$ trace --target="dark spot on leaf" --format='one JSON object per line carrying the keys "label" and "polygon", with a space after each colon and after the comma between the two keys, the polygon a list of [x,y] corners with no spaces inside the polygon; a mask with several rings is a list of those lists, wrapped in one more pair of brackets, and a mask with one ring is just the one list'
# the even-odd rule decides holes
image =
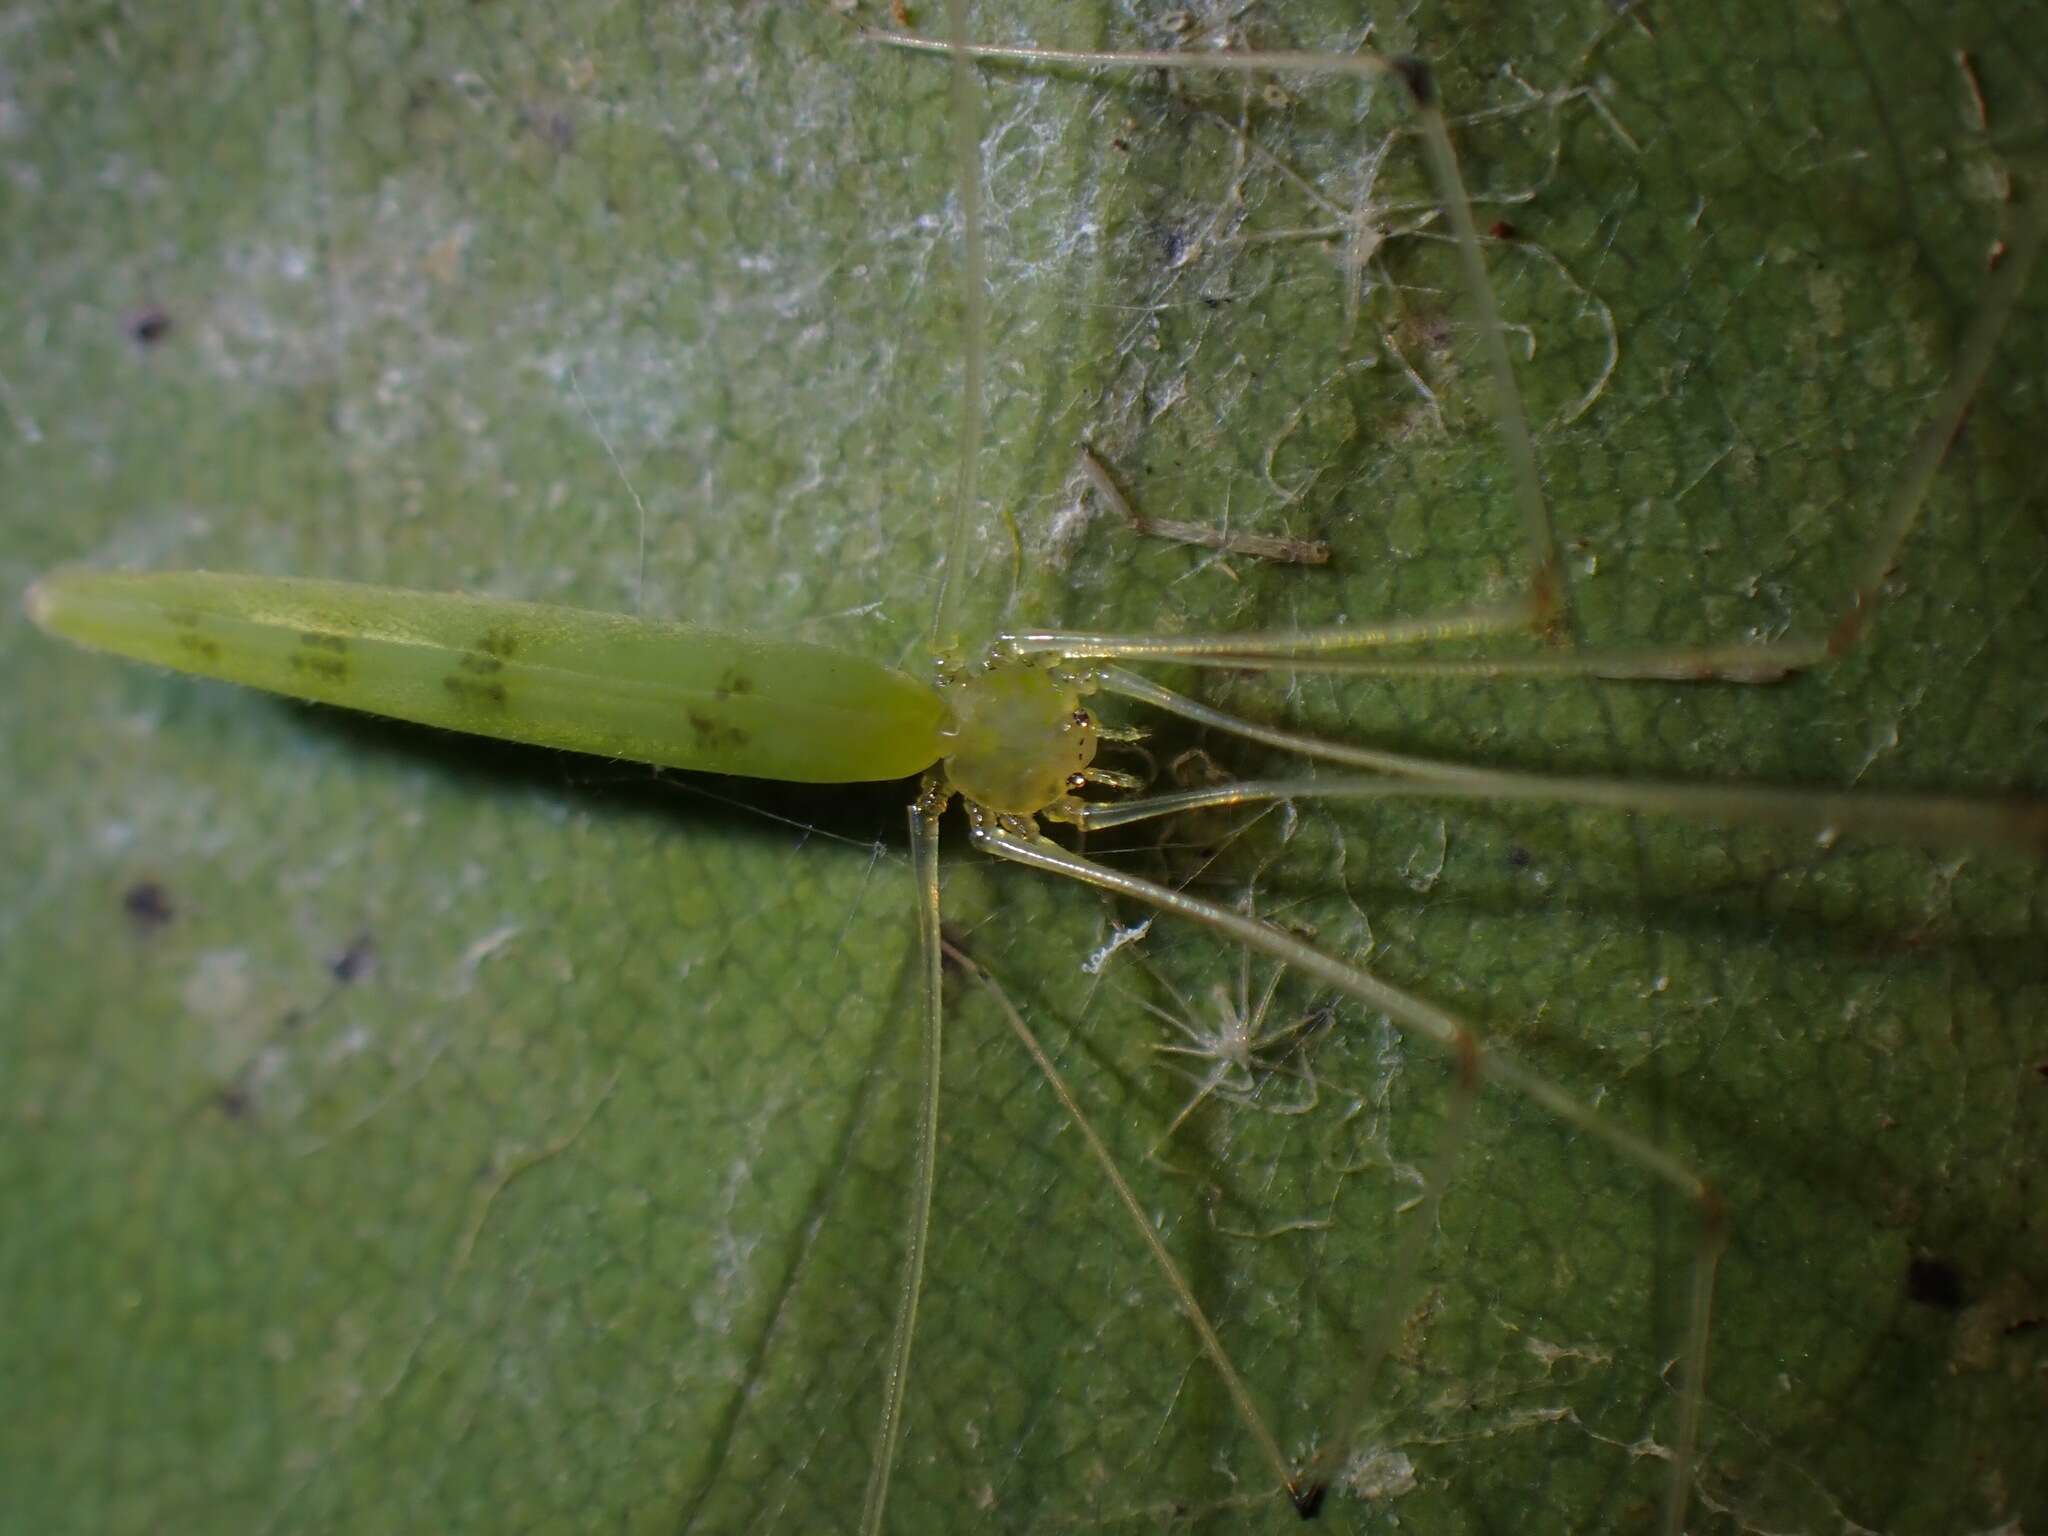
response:
{"label": "dark spot on leaf", "polygon": [[173,916],[173,909],[167,889],[159,882],[152,880],[141,880],[129,886],[122,896],[122,910],[140,931],[153,931],[161,928],[170,922]]}
{"label": "dark spot on leaf", "polygon": [[1529,850],[1519,845],[1512,845],[1508,851],[1507,860],[1509,867],[1517,869],[1529,867],[1533,861],[1533,857]]}
{"label": "dark spot on leaf", "polygon": [[1303,1521],[1315,1519],[1320,1514],[1329,1486],[1321,1481],[1293,1491],[1291,1495],[1297,1513]]}
{"label": "dark spot on leaf", "polygon": [[1906,1294],[1911,1301],[1945,1311],[1958,1311],[1966,1304],[1962,1277],[1956,1268],[1945,1260],[1933,1257],[1915,1257],[1909,1264],[1906,1277]]}
{"label": "dark spot on leaf", "polygon": [[222,1115],[231,1121],[245,1118],[251,1110],[251,1101],[246,1087],[238,1083],[223,1087],[216,1097],[215,1102]]}
{"label": "dark spot on leaf", "polygon": [[160,306],[150,305],[132,314],[126,322],[126,331],[132,341],[141,347],[152,347],[167,338],[173,327],[172,317]]}
{"label": "dark spot on leaf", "polygon": [[1514,224],[1504,219],[1493,221],[1487,232],[1492,239],[1507,241],[1518,238],[1518,230]]}
{"label": "dark spot on leaf", "polygon": [[373,942],[366,933],[353,939],[348,946],[330,962],[330,972],[339,983],[348,984],[365,978],[375,966],[375,950]]}
{"label": "dark spot on leaf", "polygon": [[573,147],[575,140],[575,125],[568,113],[554,108],[528,105],[519,109],[518,118],[521,127],[534,135],[558,152],[566,152]]}

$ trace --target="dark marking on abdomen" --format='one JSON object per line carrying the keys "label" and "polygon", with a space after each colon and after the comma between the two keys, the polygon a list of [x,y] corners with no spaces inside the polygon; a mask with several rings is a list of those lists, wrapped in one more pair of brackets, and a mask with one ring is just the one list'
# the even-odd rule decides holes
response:
{"label": "dark marking on abdomen", "polygon": [[203,662],[217,662],[221,656],[218,641],[202,632],[203,616],[195,609],[179,608],[166,611],[165,620],[173,629],[179,648]]}
{"label": "dark marking on abdomen", "polygon": [[687,719],[700,749],[707,751],[726,749],[742,749],[750,744],[751,736],[745,729],[724,723],[694,711],[688,714]]}
{"label": "dark marking on abdomen", "polygon": [[292,655],[292,671],[306,673],[327,683],[344,683],[348,681],[348,663],[337,656],[309,656],[303,651],[294,651]]}
{"label": "dark marking on abdomen", "polygon": [[443,679],[443,688],[460,702],[479,708],[504,709],[508,703],[508,694],[503,682],[480,682],[463,676],[448,676]]}
{"label": "dark marking on abdomen", "polygon": [[295,672],[316,677],[326,682],[339,685],[347,682],[350,676],[349,647],[346,638],[322,632],[303,631],[297,635],[297,646],[288,659],[289,668]]}
{"label": "dark marking on abdomen", "polygon": [[301,651],[293,653],[288,662],[294,672],[310,675],[335,684],[345,683],[349,677],[349,666],[346,660],[329,655],[307,653]]}

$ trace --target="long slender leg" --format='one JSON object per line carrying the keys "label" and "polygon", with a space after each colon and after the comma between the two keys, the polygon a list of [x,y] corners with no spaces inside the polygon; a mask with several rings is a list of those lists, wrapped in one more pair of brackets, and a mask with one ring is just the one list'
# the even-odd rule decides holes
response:
{"label": "long slender leg", "polygon": [[2048,858],[2048,809],[2039,802],[1928,795],[1847,793],[1789,787],[1701,784],[1542,775],[1441,765],[1446,777],[1269,780],[1245,781],[1112,803],[1079,803],[1063,808],[1058,818],[1092,832],[1190,812],[1296,800],[1449,799],[1563,803],[1711,821],[1769,823],[1804,831],[1820,843],[1843,834],[1950,850],[1977,848]]}
{"label": "long slender leg", "polygon": [[1382,676],[1491,677],[1582,677],[1639,681],[1769,683],[1840,658],[1862,641],[1877,613],[1884,581],[1915,526],[1949,448],[1960,431],[2043,246],[2048,200],[2011,204],[2003,258],[1993,273],[1947,382],[1927,412],[1860,567],[1824,631],[1775,640],[1665,649],[1587,650],[1466,658],[1355,656],[1342,653],[1504,633],[1517,628],[1513,606],[1475,609],[1464,615],[1334,629],[1159,637],[1088,634],[1054,630],[1023,630],[1005,638],[1021,652],[1057,654],[1075,659],[1168,659],[1187,665]]}
{"label": "long slender leg", "polygon": [[1201,1305],[1108,1150],[1048,1054],[1000,987],[964,953],[947,944],[944,952],[987,986],[1013,1031],[1043,1075],[1104,1174],[1195,1333],[1203,1351],[1222,1378],[1237,1413],[1285,1493],[1305,1517],[1313,1514],[1322,1496],[1322,1489],[1304,1485],[1298,1480]]}
{"label": "long slender leg", "polygon": [[1228,784],[1119,804],[1061,807],[1058,816],[1092,830],[1177,812],[1272,800],[1304,798],[1389,798],[1427,795],[1458,799],[1543,801],[1717,821],[1777,824],[1827,839],[1844,832],[1938,847],[2013,849],[2048,858],[2048,800],[1897,794],[1539,774],[1475,767],[1336,742],[1236,717],[1119,668],[1106,668],[1095,674],[1101,688],[1247,739],[1387,777],[1361,780],[1296,780]]}
{"label": "long slender leg", "polygon": [[882,1407],[859,1528],[863,1536],[880,1536],[890,1481],[899,1448],[924,1265],[928,1246],[935,1179],[942,1054],[943,1005],[938,862],[939,817],[949,796],[936,775],[928,776],[908,815],[912,869],[916,892],[922,1034],[922,1090],[906,1245],[886,1370]]}
{"label": "long slender leg", "polygon": [[1473,1029],[1455,1015],[1339,959],[1274,926],[1190,894],[1093,863],[1028,830],[969,805],[971,836],[985,852],[1103,889],[1177,915],[1262,952],[1385,1015],[1405,1031],[1425,1037],[1453,1056],[1462,1071],[1521,1095],[1570,1126],[1607,1144],[1619,1155],[1674,1188],[1698,1210],[1700,1231],[1695,1253],[1678,1428],[1663,1528],[1664,1536],[1680,1536],[1687,1508],[1704,1386],[1708,1327],[1715,1273],[1727,1241],[1728,1217],[1724,1202],[1710,1184],[1654,1143],[1603,1117],[1555,1083],[1481,1043]]}
{"label": "long slender leg", "polygon": [[1487,370],[1494,384],[1496,422],[1512,466],[1526,549],[1529,588],[1520,598],[1455,613],[1379,624],[1172,638],[1028,629],[1006,638],[1020,650],[1090,659],[1165,657],[1196,665],[1290,668],[1387,676],[1569,676],[1624,680],[1765,683],[1834,661],[1854,649],[1868,631],[1882,598],[1882,584],[1919,518],[1936,475],[1965,419],[2040,251],[2048,218],[2041,197],[2008,197],[2001,255],[1945,387],[1930,408],[1841,604],[1819,631],[1767,641],[1702,646],[1529,654],[1491,658],[1348,656],[1342,653],[1535,629],[1557,640],[1562,634],[1566,602],[1528,419],[1507,351],[1506,336],[1448,127],[1426,64],[1369,53],[1144,51],[1106,52],[971,45],[904,34],[868,33],[869,40],[904,48],[986,60],[1032,66],[1322,75],[1402,81],[1458,252]]}

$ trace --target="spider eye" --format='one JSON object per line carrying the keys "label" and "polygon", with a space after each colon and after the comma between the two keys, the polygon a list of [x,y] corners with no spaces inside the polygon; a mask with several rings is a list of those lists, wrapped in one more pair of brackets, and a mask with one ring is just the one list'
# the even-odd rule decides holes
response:
{"label": "spider eye", "polygon": [[1066,777],[1065,784],[1068,791],[1077,793],[1087,787],[1088,780],[1085,774],[1076,771]]}

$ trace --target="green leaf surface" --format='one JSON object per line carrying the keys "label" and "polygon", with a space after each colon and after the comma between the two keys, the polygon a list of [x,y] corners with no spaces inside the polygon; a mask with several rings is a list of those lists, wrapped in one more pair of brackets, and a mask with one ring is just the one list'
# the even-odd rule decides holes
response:
{"label": "green leaf surface", "polygon": [[[123,666],[51,644],[15,613],[0,620],[0,1525],[26,1530],[851,1530],[867,1472],[904,1218],[916,1058],[902,786],[816,794],[467,743]],[[796,634],[916,665],[953,481],[963,335],[946,66],[868,47],[834,6],[16,6],[0,35],[0,589],[68,560],[251,570],[497,592]],[[1946,1531],[2048,1523],[2042,1155],[2048,1131],[2048,880],[2021,854],[1944,855],[1550,809],[1408,803],[1140,829],[1102,856],[1261,909],[1423,994],[1716,1181],[1731,1205],[1692,1531]],[[2042,142],[2048,27],[2029,6],[1452,4],[1385,15],[1375,43],[1437,60],[1522,365],[1581,638],[1610,646],[1805,632],[1827,623],[1983,288],[2007,188],[1971,86],[2016,166]],[[968,574],[977,634],[1005,617],[1148,632],[1422,614],[1507,590],[1519,572],[1509,476],[1415,145],[1385,92],[1002,70],[978,87],[991,261],[988,436]],[[1327,1442],[1450,1101],[1444,1061],[1347,1005],[1248,1100],[1186,1106],[1157,1007],[1267,970],[1166,923],[1089,969],[1126,911],[958,850],[944,864],[948,920],[1049,1044],[1184,1264],[1290,1456]],[[978,988],[952,992],[933,1253],[890,1529],[1291,1529],[1287,1510],[1071,1127]],[[2048,462],[2040,451],[2048,290],[2032,284],[1862,652],[1777,688],[1182,679],[1234,708],[1347,738],[1526,768],[1993,793],[2048,792]],[[1486,1093],[1327,1520],[1335,1530],[1650,1530],[1665,1477],[1694,1213],[1644,1172],[1506,1095]],[[1331,541],[1326,569],[1275,566],[1133,537],[1074,475],[1087,440],[1148,513]],[[1205,46],[1211,14],[983,6],[977,36],[1078,46]],[[1354,47],[1351,9],[1273,0],[1232,16],[1239,46]],[[1366,198],[1385,233],[1355,325],[1331,240],[1288,237]],[[1262,767],[1241,745],[1163,731],[1158,766]],[[1287,979],[1274,1017],[1297,1021],[1330,1001]]]}

